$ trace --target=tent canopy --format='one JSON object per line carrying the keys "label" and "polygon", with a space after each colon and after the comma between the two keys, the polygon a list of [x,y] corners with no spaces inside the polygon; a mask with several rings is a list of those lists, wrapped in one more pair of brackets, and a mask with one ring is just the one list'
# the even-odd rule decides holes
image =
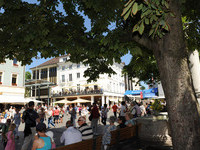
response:
{"label": "tent canopy", "polygon": [[59,101],[53,102],[56,103],[65,103],[69,104],[74,103],[86,103],[91,102],[91,101],[83,99],[75,99],[77,100],[69,101],[64,99]]}

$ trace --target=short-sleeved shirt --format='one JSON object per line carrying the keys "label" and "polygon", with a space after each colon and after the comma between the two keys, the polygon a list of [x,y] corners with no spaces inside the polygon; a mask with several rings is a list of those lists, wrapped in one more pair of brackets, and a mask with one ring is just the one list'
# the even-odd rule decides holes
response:
{"label": "short-sleeved shirt", "polygon": [[35,127],[36,125],[36,119],[40,117],[39,116],[37,112],[31,109],[26,109],[28,110],[24,111],[22,118],[25,122],[25,125],[31,127]]}
{"label": "short-sleeved shirt", "polygon": [[113,112],[116,112],[118,108],[117,105],[114,105],[112,106]]}
{"label": "short-sleeved shirt", "polygon": [[126,110],[126,108],[123,104],[121,107],[120,116],[125,116]]}

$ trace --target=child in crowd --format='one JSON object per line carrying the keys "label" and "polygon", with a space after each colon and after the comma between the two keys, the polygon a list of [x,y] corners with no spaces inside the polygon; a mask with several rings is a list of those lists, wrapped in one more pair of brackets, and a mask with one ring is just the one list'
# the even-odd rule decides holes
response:
{"label": "child in crowd", "polygon": [[7,143],[5,149],[6,150],[15,150],[15,139],[13,131],[15,130],[16,126],[15,124],[11,124],[8,130],[8,133],[6,134],[7,138]]}

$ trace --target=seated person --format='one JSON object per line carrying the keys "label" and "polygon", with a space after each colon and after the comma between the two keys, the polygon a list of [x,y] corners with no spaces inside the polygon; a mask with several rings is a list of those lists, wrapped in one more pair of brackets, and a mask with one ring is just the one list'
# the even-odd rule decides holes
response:
{"label": "seated person", "polygon": [[132,114],[129,112],[127,112],[125,116],[126,121],[125,124],[126,126],[131,127],[136,124],[136,123],[133,117],[134,117],[133,114]]}
{"label": "seated person", "polygon": [[82,135],[82,140],[85,140],[93,138],[93,132],[91,127],[87,125],[86,120],[86,118],[82,116],[80,118],[79,116],[78,122],[79,128],[78,128]]}
{"label": "seated person", "polygon": [[47,150],[51,149],[52,145],[52,142],[50,137],[45,134],[46,130],[46,125],[43,123],[38,123],[36,126],[37,135],[35,137],[35,141],[34,139],[32,150],[38,150],[40,149]]}
{"label": "seated person", "polygon": [[102,143],[104,147],[104,149],[107,149],[107,145],[110,144],[111,140],[111,133],[109,132],[116,130],[117,128],[114,124],[114,123],[116,119],[114,116],[110,116],[109,121],[110,125],[106,125],[105,128],[105,130],[103,131],[105,131],[103,136],[102,139]]}
{"label": "seated person", "polygon": [[60,139],[60,142],[63,143],[65,144],[63,145],[68,145],[82,141],[82,135],[80,131],[73,127],[73,122],[71,121],[67,121],[66,124],[66,129],[67,127],[66,131],[64,131]]}
{"label": "seated person", "polygon": [[125,123],[126,121],[124,117],[123,116],[119,116],[117,122],[118,120],[118,124],[120,124],[116,127],[119,128],[117,129],[124,128],[126,127]]}

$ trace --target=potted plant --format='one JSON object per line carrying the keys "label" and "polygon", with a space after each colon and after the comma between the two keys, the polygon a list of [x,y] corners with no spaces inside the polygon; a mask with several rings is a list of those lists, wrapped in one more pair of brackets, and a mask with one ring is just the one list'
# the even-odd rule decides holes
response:
{"label": "potted plant", "polygon": [[157,114],[158,116],[161,110],[162,110],[164,106],[161,104],[160,100],[156,99],[155,100],[154,102],[151,106],[152,111],[153,109],[153,114],[157,116]]}

